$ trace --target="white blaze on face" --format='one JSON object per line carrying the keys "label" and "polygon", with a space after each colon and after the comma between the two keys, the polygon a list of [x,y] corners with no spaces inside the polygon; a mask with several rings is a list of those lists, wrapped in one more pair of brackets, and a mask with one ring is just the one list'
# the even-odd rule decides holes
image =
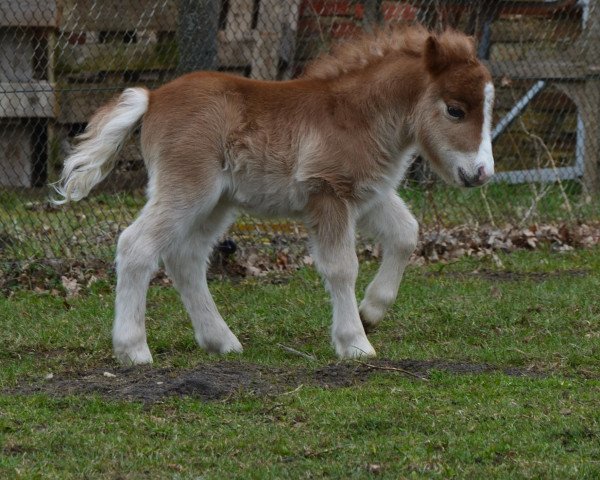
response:
{"label": "white blaze on face", "polygon": [[481,138],[481,142],[477,154],[475,164],[476,166],[483,165],[485,174],[489,179],[494,173],[494,161],[492,151],[491,130],[492,112],[494,101],[494,85],[490,82],[485,84],[484,89],[483,116],[483,121]]}
{"label": "white blaze on face", "polygon": [[[473,150],[465,151],[458,150],[451,145],[451,138],[446,138],[433,132],[428,132],[429,151],[433,153],[436,160],[431,162],[433,169],[444,179],[449,183],[461,186],[476,186],[485,184],[494,174],[494,162],[492,148],[491,128],[494,99],[494,88],[493,83],[489,82],[483,85],[483,114],[479,146],[472,145]],[[447,116],[447,121],[459,123],[454,119],[449,118],[446,101],[440,99],[438,105],[441,113]],[[457,131],[452,130],[450,135],[461,135],[464,127],[457,126]],[[477,128],[479,125],[468,124],[466,128]]]}

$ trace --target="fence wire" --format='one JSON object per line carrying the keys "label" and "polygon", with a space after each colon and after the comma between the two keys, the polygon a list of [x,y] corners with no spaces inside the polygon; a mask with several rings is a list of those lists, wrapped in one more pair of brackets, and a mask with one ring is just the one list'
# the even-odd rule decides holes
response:
{"label": "fence wire", "polygon": [[[146,174],[135,134],[125,147],[114,172],[83,202],[58,208],[48,202],[50,183],[56,180],[74,137],[82,131],[93,112],[125,87],[141,84],[153,89],[187,71],[213,69],[260,79],[285,80],[300,75],[305,64],[332,44],[378,25],[421,23],[437,31],[451,26],[475,36],[479,55],[491,66],[497,92],[494,120],[494,150],[498,174],[493,183],[481,189],[465,191],[443,185],[417,160],[400,190],[420,222],[442,224],[569,221],[598,218],[598,115],[600,103],[600,7],[597,0],[481,1],[459,0],[367,1],[337,0],[5,0],[0,3],[0,259],[17,259],[102,257],[112,255],[117,234],[131,222],[143,204]],[[266,223],[242,216],[229,233],[241,248],[265,245],[289,248],[304,236],[300,227],[283,219]]]}

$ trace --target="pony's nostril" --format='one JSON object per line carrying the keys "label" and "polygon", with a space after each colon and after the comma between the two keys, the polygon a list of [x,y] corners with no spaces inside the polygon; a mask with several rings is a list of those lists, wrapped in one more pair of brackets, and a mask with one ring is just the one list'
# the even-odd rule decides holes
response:
{"label": "pony's nostril", "polygon": [[463,186],[468,187],[473,187],[483,185],[490,177],[486,170],[484,165],[480,165],[477,169],[474,174],[468,175],[466,171],[461,167],[458,168],[458,174]]}
{"label": "pony's nostril", "polygon": [[482,165],[478,168],[476,177],[479,182],[485,182],[489,177],[489,176],[486,172],[485,167]]}

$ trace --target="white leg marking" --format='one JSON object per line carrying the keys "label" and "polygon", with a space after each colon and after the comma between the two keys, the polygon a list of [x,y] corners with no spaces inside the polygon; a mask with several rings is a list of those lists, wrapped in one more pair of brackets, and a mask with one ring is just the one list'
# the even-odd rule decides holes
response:
{"label": "white leg marking", "polygon": [[122,233],[118,241],[117,254],[117,280],[115,310],[115,319],[113,327],[113,343],[114,353],[118,360],[126,364],[140,364],[152,362],[152,357],[146,341],[145,320],[146,293],[150,279],[158,267],[159,245],[158,232],[155,228],[155,223],[150,210],[147,206],[138,219]]}
{"label": "white leg marking", "polygon": [[200,228],[195,229],[180,243],[172,248],[168,254],[163,256],[164,263],[168,274],[173,279],[192,322],[197,343],[208,352],[224,354],[230,352],[242,352],[242,345],[226,324],[219,313],[208,288],[206,277],[207,262],[215,241],[229,225],[233,219],[233,215],[224,208],[217,208],[207,219],[201,222]]}
{"label": "white leg marking", "polygon": [[368,287],[359,309],[361,318],[365,328],[374,327],[383,319],[386,311],[395,300],[404,270],[412,253],[416,246],[418,238],[418,224],[404,203],[394,192],[391,192],[362,216],[360,226],[380,241],[383,247],[383,258],[378,273]]}
{"label": "white leg marking", "polygon": [[333,243],[330,239],[321,239],[318,235],[314,235],[313,252],[316,265],[324,279],[327,288],[330,293],[333,308],[332,341],[337,354],[341,358],[370,357],[376,354],[365,333],[364,328],[361,323],[355,293],[355,283],[358,272],[358,262],[354,245],[354,228],[346,228],[337,242]]}

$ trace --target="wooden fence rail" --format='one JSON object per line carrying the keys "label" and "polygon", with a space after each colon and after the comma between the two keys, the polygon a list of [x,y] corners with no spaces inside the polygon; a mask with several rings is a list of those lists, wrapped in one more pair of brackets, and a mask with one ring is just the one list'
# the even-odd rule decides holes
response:
{"label": "wooden fence rail", "polygon": [[[182,0],[138,0],[125,2],[121,0],[5,0],[0,3],[0,185],[14,187],[43,186],[48,178],[47,159],[50,145],[41,146],[39,142],[59,141],[87,120],[91,114],[117,92],[129,85],[144,83],[155,85],[185,70],[206,68],[206,65],[184,64],[187,55],[193,56],[195,51],[180,47],[178,40],[180,14],[184,18],[193,11],[179,11],[180,7],[191,9],[193,2]],[[220,0],[211,0],[217,13],[227,6],[221,27],[216,34],[216,56],[213,67],[248,74],[253,78],[274,79],[288,77],[294,49],[300,0],[282,2],[273,0],[231,0],[225,3]],[[214,37],[214,31],[204,31],[200,22],[187,43],[197,45],[212,40],[201,35]]]}

